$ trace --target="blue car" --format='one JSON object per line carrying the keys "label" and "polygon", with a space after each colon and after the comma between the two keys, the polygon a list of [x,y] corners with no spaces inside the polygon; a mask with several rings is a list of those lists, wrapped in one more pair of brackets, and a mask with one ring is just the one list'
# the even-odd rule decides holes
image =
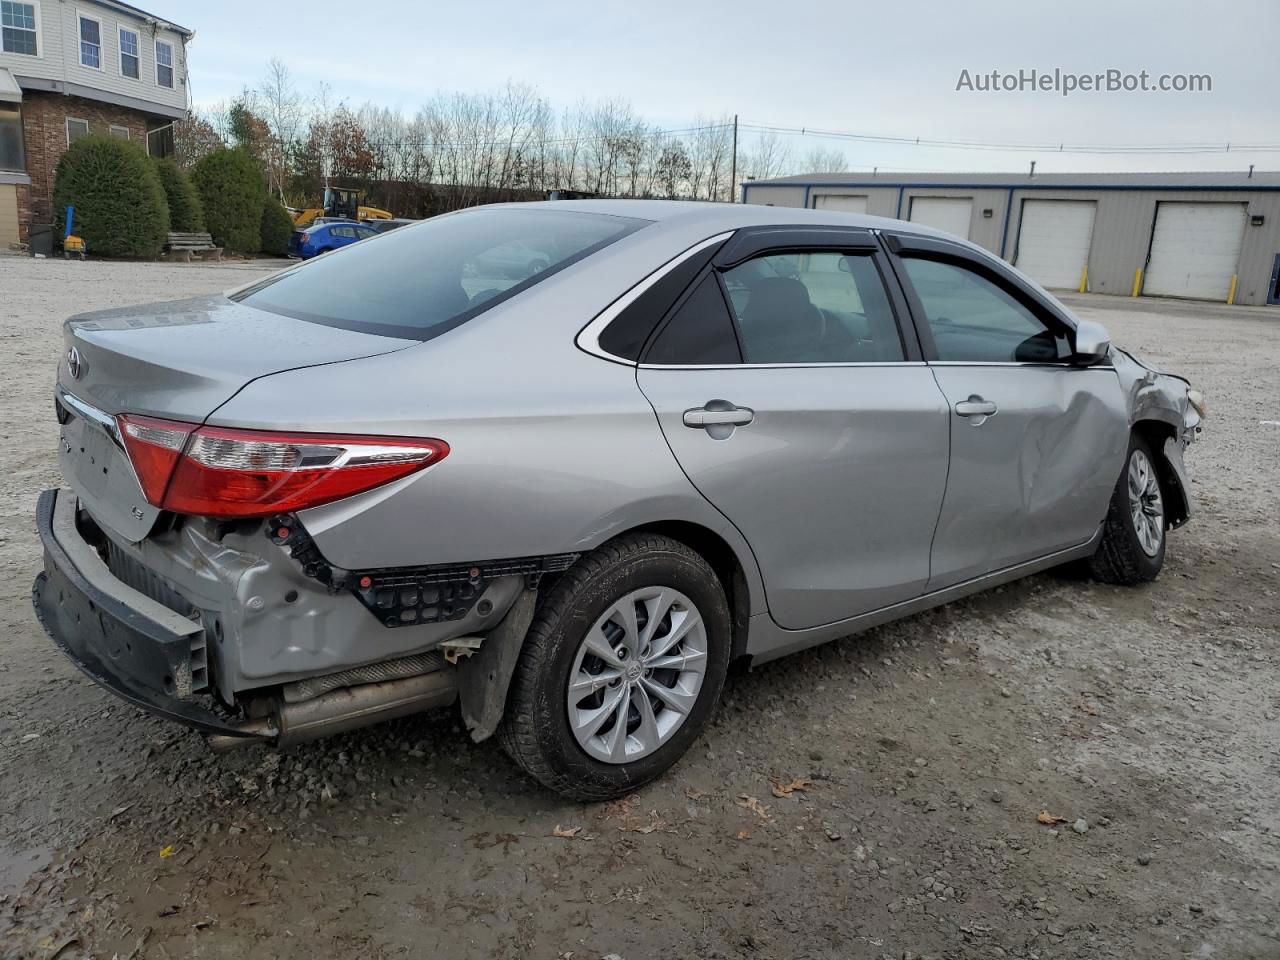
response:
{"label": "blue car", "polygon": [[322,253],[377,235],[377,231],[362,223],[350,222],[328,222],[313,225],[305,229],[294,231],[291,236],[288,250],[289,256],[308,259]]}

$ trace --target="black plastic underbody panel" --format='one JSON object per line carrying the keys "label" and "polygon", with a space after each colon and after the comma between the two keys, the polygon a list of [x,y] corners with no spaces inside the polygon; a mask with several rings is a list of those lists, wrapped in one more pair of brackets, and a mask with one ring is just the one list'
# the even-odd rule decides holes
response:
{"label": "black plastic underbody panel", "polygon": [[106,690],[146,711],[205,732],[245,736],[223,717],[195,702],[175,697],[168,692],[182,672],[190,670],[192,636],[177,635],[92,585],[74,565],[54,535],[52,521],[58,491],[50,490],[41,493],[37,507],[37,527],[45,550],[45,567],[33,584],[33,602],[37,616],[48,635],[73,664]]}
{"label": "black plastic underbody panel", "polygon": [[306,575],[325,583],[332,593],[350,591],[386,628],[445,622],[464,618],[478,602],[490,583],[499,578],[521,576],[534,588],[544,574],[562,572],[574,563],[579,555],[570,553],[533,557],[489,560],[472,563],[354,570],[345,570],[327,562],[297,516],[281,515],[268,520],[266,534],[272,542],[288,548],[292,557],[301,564]]}

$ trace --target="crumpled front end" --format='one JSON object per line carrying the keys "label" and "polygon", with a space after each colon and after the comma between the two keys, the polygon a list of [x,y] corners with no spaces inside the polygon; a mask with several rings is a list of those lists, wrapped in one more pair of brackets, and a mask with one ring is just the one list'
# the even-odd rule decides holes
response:
{"label": "crumpled front end", "polygon": [[1203,395],[1182,377],[1158,371],[1124,350],[1112,349],[1112,359],[1126,399],[1131,427],[1144,431],[1162,455],[1161,480],[1169,494],[1165,519],[1170,529],[1180,527],[1192,517],[1193,509],[1189,477],[1184,458],[1185,451],[1201,434],[1207,409]]}

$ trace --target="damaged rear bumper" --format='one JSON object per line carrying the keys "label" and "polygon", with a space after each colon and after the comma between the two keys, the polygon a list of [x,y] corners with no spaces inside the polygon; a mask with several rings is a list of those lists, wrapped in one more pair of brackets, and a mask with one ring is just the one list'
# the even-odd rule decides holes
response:
{"label": "damaged rear bumper", "polygon": [[75,665],[103,688],[145,711],[202,731],[239,737],[252,736],[209,709],[180,696],[191,689],[193,664],[203,663],[205,640],[203,624],[183,617],[114,577],[93,547],[80,536],[76,524],[76,497],[69,490],[46,490],[37,503],[37,524],[44,551],[44,570],[34,579],[33,598],[36,613],[47,634]]}

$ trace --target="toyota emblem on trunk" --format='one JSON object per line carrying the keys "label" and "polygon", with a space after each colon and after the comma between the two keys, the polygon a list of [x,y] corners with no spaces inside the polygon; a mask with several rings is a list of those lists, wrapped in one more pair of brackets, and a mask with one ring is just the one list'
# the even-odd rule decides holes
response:
{"label": "toyota emblem on trunk", "polygon": [[77,348],[73,346],[67,352],[66,357],[68,369],[70,376],[74,379],[78,379],[82,371],[82,364],[80,355]]}

